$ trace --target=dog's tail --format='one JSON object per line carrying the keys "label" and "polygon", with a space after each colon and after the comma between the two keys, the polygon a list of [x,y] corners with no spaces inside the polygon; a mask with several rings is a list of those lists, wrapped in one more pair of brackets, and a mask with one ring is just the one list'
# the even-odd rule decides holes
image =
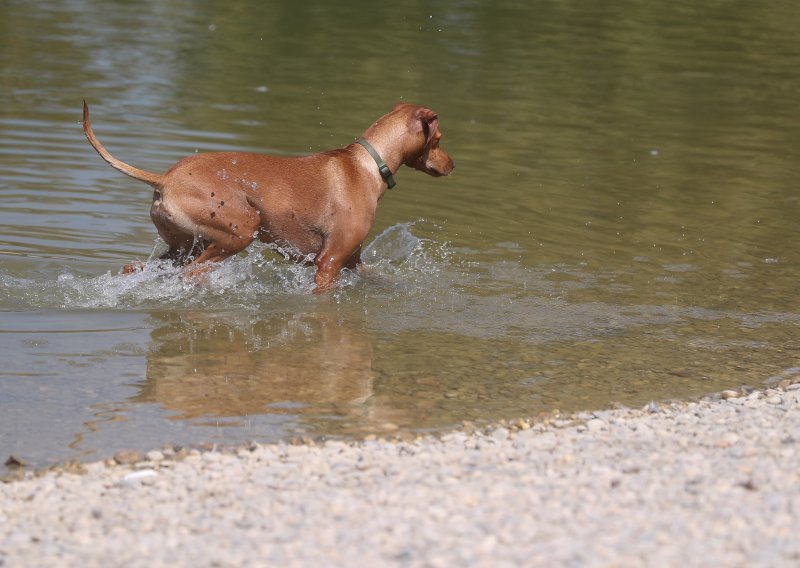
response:
{"label": "dog's tail", "polygon": [[163,175],[153,173],[142,170],[127,164],[113,157],[98,140],[93,132],[90,121],[88,104],[84,100],[83,109],[83,130],[89,142],[92,146],[103,159],[114,168],[123,173],[138,180],[142,181],[156,188],[163,188]]}

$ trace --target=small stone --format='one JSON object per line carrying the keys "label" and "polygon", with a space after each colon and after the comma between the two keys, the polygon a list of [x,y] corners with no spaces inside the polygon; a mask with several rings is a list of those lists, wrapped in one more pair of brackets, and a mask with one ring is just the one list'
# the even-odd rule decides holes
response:
{"label": "small stone", "polygon": [[467,441],[468,437],[465,433],[457,431],[443,435],[441,439],[442,442],[448,444],[453,444],[458,445],[463,444]]}
{"label": "small stone", "polygon": [[159,462],[165,459],[164,455],[161,451],[153,450],[146,453],[146,457],[148,461],[155,462]]}
{"label": "small stone", "polygon": [[158,475],[157,471],[150,469],[145,469],[139,470],[130,473],[125,476],[120,483],[121,486],[132,487],[139,485],[150,485],[154,482]]}
{"label": "small stone", "polygon": [[220,462],[222,454],[213,451],[211,452],[207,452],[202,454],[202,458],[203,462],[210,464],[214,464]]}
{"label": "small stone", "polygon": [[766,402],[773,405],[778,405],[783,403],[783,400],[781,396],[777,395],[774,395],[767,398]]}
{"label": "small stone", "polygon": [[139,452],[132,450],[121,450],[115,454],[113,458],[116,463],[120,465],[129,465],[137,462],[141,460]]}
{"label": "small stone", "polygon": [[506,440],[509,436],[509,430],[503,427],[499,427],[492,432],[491,435],[492,438],[497,441],[501,441]]}
{"label": "small stone", "polygon": [[596,418],[586,421],[586,428],[591,432],[596,432],[605,429],[606,424],[603,420]]}
{"label": "small stone", "polygon": [[738,391],[734,390],[726,390],[721,392],[721,398],[725,400],[737,398],[741,395]]}
{"label": "small stone", "polygon": [[101,461],[96,462],[91,462],[83,465],[87,474],[93,475],[97,476],[102,474],[106,469],[106,464]]}
{"label": "small stone", "polygon": [[9,455],[9,456],[5,462],[5,466],[11,469],[15,469],[27,467],[27,463],[19,457],[13,455]]}

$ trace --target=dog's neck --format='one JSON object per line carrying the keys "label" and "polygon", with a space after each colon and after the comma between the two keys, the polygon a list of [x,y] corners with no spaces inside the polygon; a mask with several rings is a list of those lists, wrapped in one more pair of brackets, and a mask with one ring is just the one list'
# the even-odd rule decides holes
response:
{"label": "dog's neck", "polygon": [[391,170],[380,155],[368,141],[363,138],[360,138],[355,142],[365,148],[373,159],[383,180],[384,180],[387,185],[388,189],[392,189],[396,184]]}
{"label": "dog's neck", "polygon": [[369,128],[365,131],[361,138],[365,139],[383,159],[394,175],[401,166],[408,163],[420,153],[424,139],[410,132],[408,126],[408,114],[395,111],[381,117]]}

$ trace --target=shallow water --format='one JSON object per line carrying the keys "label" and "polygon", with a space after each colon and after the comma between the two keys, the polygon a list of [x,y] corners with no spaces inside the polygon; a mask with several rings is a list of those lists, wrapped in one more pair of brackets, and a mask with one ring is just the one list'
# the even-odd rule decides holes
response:
{"label": "shallow water", "polygon": [[[796,32],[800,9],[787,1],[763,7],[627,1],[608,7],[538,3],[514,7],[472,1],[422,10],[405,5],[243,4],[136,2],[101,7],[80,0],[63,0],[32,11],[14,2],[0,9],[0,378],[0,456],[13,454],[37,466],[65,458],[93,459],[127,448],[149,449],[158,445],[282,440],[296,435],[353,436],[445,428],[469,420],[488,420],[690,396],[797,373],[800,198],[795,188],[800,140],[795,108],[800,85]],[[133,259],[147,260],[160,244],[148,217],[150,190],[107,167],[84,141],[79,122],[82,97],[91,102],[95,132],[115,156],[140,167],[159,172],[194,151],[251,150],[291,155],[346,145],[398,99],[423,102],[440,113],[444,146],[458,163],[452,178],[433,179],[407,169],[397,173],[398,186],[383,199],[364,257],[371,267],[363,274],[350,274],[325,298],[309,295],[314,274],[261,245],[223,264],[202,287],[183,282],[173,268],[152,261],[145,272],[124,278],[118,268]]]}

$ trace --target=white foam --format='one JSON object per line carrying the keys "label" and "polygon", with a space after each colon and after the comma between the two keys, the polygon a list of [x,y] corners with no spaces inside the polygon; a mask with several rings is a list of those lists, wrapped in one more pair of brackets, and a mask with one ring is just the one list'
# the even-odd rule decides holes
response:
{"label": "white foam", "polygon": [[[67,268],[55,279],[42,279],[13,276],[0,269],[0,308],[17,309],[144,308],[170,307],[223,309],[237,307],[253,307],[281,296],[312,296],[315,268],[304,263],[298,264],[279,257],[291,257],[291,251],[255,242],[245,253],[220,263],[207,273],[201,282],[193,282],[182,277],[180,268],[157,258],[164,245],[158,240],[142,271],[127,275],[110,272],[96,276],[78,275]],[[430,277],[439,274],[448,263],[449,253],[447,246],[431,240],[418,238],[412,233],[413,223],[405,223],[388,228],[365,247],[362,256],[367,268],[363,273],[344,270],[334,291],[338,298],[356,291],[360,294],[375,290],[385,293],[406,293],[411,289],[426,290],[433,282]],[[313,261],[313,254],[306,259]]]}

